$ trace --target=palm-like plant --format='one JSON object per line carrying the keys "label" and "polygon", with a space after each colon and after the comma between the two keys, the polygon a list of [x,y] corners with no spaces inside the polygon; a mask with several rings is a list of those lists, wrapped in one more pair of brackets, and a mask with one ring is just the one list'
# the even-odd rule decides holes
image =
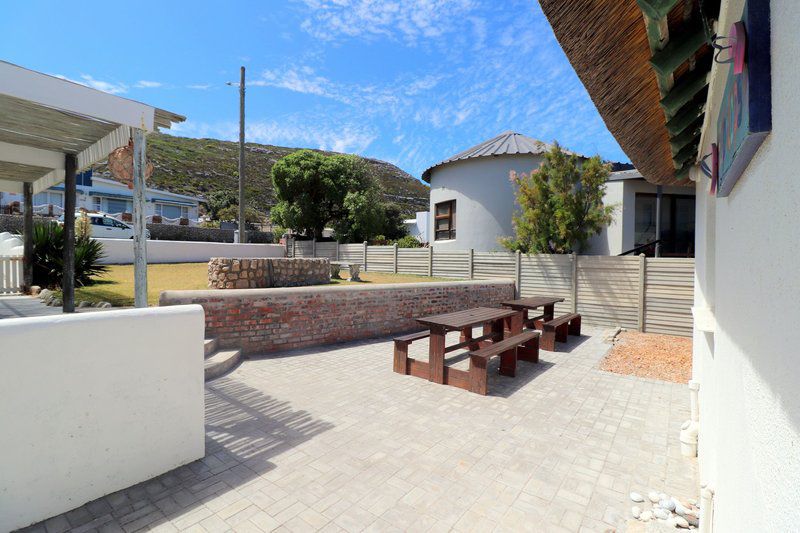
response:
{"label": "palm-like plant", "polygon": [[[64,268],[63,258],[64,242],[64,228],[60,224],[44,222],[35,224],[33,234],[33,256],[34,260],[33,271],[34,284],[49,288],[57,288],[61,286]],[[85,235],[75,238],[75,283],[78,287],[93,284],[93,277],[103,273],[107,271],[107,267],[98,263],[104,255],[101,243]]]}

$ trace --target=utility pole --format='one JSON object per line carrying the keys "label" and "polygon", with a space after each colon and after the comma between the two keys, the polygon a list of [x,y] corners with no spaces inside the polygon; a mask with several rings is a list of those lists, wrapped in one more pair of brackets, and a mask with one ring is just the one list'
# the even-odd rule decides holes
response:
{"label": "utility pole", "polygon": [[245,174],[245,67],[241,65],[239,86],[240,98],[240,114],[239,137],[239,161],[238,165],[239,181],[239,243],[247,243],[245,216],[244,186]]}

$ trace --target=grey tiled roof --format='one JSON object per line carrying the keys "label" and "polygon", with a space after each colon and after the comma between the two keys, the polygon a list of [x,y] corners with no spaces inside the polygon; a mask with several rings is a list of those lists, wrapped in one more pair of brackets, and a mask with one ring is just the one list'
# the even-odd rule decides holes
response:
{"label": "grey tiled roof", "polygon": [[489,156],[524,154],[541,154],[550,150],[552,145],[512,131],[508,131],[452,156],[426,169],[422,175],[423,180],[430,182],[430,175],[432,170],[438,167],[452,162],[474,158]]}

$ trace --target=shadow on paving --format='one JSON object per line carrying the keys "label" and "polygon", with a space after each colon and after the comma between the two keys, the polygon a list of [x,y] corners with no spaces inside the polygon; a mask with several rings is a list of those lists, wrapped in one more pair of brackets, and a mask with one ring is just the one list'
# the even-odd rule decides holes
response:
{"label": "shadow on paving", "polygon": [[223,377],[206,385],[205,403],[206,454],[203,458],[146,481],[95,500],[73,510],[22,530],[26,532],[78,530],[131,531],[152,527],[171,521],[179,530],[211,515],[203,505],[229,492],[245,491],[247,485],[275,467],[269,460],[334,427],[331,423],[316,420],[304,411],[293,410],[290,403],[276,399],[237,381]]}

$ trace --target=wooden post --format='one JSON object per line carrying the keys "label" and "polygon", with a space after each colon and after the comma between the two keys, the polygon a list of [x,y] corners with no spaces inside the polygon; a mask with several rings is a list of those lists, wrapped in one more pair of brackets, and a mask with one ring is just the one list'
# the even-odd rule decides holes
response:
{"label": "wooden post", "polygon": [[516,298],[521,297],[521,255],[522,255],[520,250],[516,250],[515,257],[515,276],[516,294]]}
{"label": "wooden post", "polygon": [[469,251],[468,260],[468,279],[472,280],[473,278],[474,280],[474,250],[472,247]]}
{"label": "wooden post", "polygon": [[579,256],[573,252],[572,257],[572,273],[571,288],[572,312],[575,313],[577,312],[578,280],[578,260]]}
{"label": "wooden post", "polygon": [[433,276],[433,247],[432,245],[427,249],[429,250],[428,265],[428,276],[431,277]]}
{"label": "wooden post", "polygon": [[238,208],[239,228],[239,243],[247,243],[246,222],[244,193],[245,189],[244,185],[245,177],[245,66],[240,67],[240,82],[239,86],[240,96],[240,113],[239,136],[238,186],[239,204]]}
{"label": "wooden post", "polygon": [[134,305],[138,308],[147,307],[147,262],[146,239],[146,187],[145,180],[146,158],[146,141],[144,129],[133,129],[134,146],[133,169],[133,183],[134,187],[133,202],[133,216],[134,234],[133,238],[134,256]]}
{"label": "wooden post", "polygon": [[33,192],[32,183],[26,182],[23,184],[24,202],[23,239],[23,292],[27,294],[30,293],[30,288],[33,284],[33,265],[34,261],[33,256]]}
{"label": "wooden post", "polygon": [[64,208],[64,244],[63,257],[62,308],[64,313],[73,313],[75,308],[74,296],[75,276],[75,224],[76,190],[77,157],[68,153],[65,157]]}
{"label": "wooden post", "polygon": [[367,259],[368,245],[368,241],[364,241],[363,244],[363,268],[366,273],[367,270]]}
{"label": "wooden post", "polygon": [[394,274],[398,274],[398,244],[394,242],[394,248],[393,252],[394,256]]}
{"label": "wooden post", "polygon": [[646,261],[645,254],[639,254],[639,275],[638,298],[638,322],[637,320],[638,331],[643,332],[645,331],[645,323],[644,319],[645,315],[645,294],[646,272]]}

